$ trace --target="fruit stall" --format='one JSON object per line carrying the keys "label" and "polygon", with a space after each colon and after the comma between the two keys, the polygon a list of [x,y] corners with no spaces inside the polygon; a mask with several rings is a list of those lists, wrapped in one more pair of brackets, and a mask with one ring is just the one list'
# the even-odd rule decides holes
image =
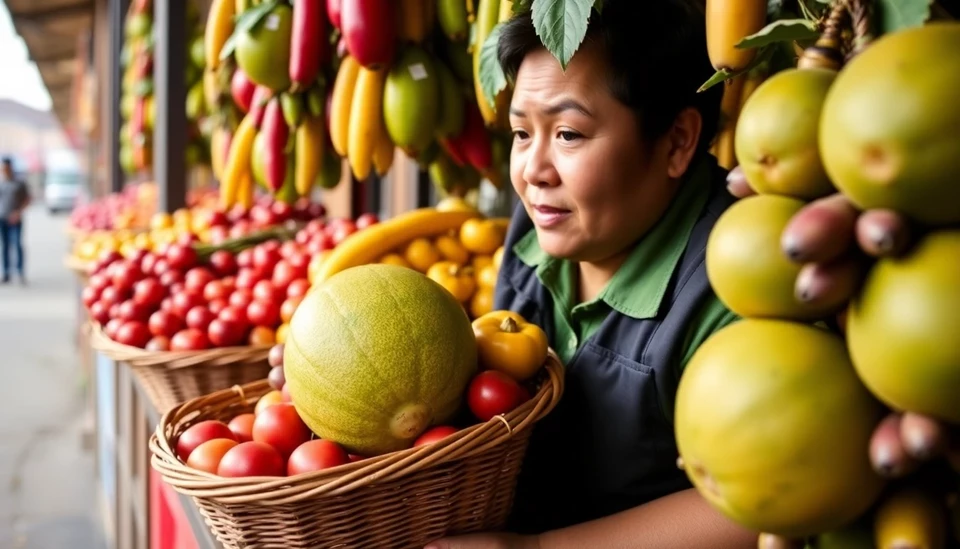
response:
{"label": "fruit stall", "polygon": [[[267,547],[420,546],[444,534],[496,530],[504,525],[531,433],[564,397],[564,368],[542,329],[517,313],[494,310],[493,297],[516,197],[508,176],[512,136],[506,116],[512,84],[498,64],[496,45],[505,22],[529,10],[542,43],[564,65],[570,61],[602,0],[100,0],[95,7],[92,73],[102,90],[100,116],[88,134],[92,196],[73,210],[65,265],[75,273],[83,320],[77,327],[80,354],[93,375],[91,402],[101,511],[110,547],[164,549]],[[960,169],[960,108],[949,106],[960,74],[958,3],[920,0],[707,1],[707,43],[716,74],[700,88],[723,87],[720,130],[710,152],[748,189],[717,220],[706,245],[706,272],[720,302],[742,319],[707,338],[684,371],[674,405],[678,466],[713,508],[759,536],[760,547],[945,549],[960,542],[960,455],[948,435],[959,424],[960,204],[953,175]]]}

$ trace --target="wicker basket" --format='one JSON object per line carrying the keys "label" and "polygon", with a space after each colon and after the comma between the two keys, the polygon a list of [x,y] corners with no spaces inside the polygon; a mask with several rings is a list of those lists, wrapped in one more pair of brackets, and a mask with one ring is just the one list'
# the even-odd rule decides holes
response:
{"label": "wicker basket", "polygon": [[546,362],[537,395],[513,412],[467,428],[432,444],[392,453],[322,471],[282,478],[222,478],[186,467],[176,456],[174,449],[177,438],[188,426],[206,419],[228,420],[238,414],[251,411],[258,398],[270,390],[266,381],[222,391],[180,405],[165,414],[150,441],[153,466],[174,489],[193,498],[218,540],[228,549],[253,548],[301,549],[340,548],[418,548],[443,535],[494,530],[504,527],[513,502],[517,479],[534,423],[550,412],[557,405],[563,390],[563,369],[553,352]]}
{"label": "wicker basket", "polygon": [[90,343],[93,348],[114,360],[127,364],[153,406],[161,413],[180,403],[224,389],[262,379],[268,374],[270,367],[267,362],[270,346],[244,346],[220,348],[198,351],[153,352],[119,343],[108,338],[99,324],[91,322],[90,333]]}

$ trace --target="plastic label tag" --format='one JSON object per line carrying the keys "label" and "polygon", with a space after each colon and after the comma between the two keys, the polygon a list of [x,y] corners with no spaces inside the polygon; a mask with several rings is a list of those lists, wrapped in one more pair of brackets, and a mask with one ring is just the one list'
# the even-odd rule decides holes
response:
{"label": "plastic label tag", "polygon": [[414,80],[419,81],[424,79],[428,77],[428,73],[426,67],[421,63],[417,63],[409,66],[408,69],[410,74]]}

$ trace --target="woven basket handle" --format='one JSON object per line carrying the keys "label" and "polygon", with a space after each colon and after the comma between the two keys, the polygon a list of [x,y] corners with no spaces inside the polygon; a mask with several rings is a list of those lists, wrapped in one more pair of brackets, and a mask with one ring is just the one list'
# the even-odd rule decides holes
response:
{"label": "woven basket handle", "polygon": [[[870,44],[874,37],[872,23],[872,0],[836,0],[824,24],[823,32],[815,44],[804,51],[798,62],[798,68],[824,68],[834,70],[840,70],[844,64]],[[853,45],[845,56],[845,49],[844,32],[848,30],[852,30],[853,38]]]}

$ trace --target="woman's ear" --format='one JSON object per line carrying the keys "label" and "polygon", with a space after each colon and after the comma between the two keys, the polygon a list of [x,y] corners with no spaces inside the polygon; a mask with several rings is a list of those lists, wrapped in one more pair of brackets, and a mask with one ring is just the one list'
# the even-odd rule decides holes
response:
{"label": "woman's ear", "polygon": [[680,179],[686,172],[696,152],[702,128],[702,118],[699,112],[693,108],[686,108],[678,114],[669,133],[669,145],[667,171],[669,178]]}

